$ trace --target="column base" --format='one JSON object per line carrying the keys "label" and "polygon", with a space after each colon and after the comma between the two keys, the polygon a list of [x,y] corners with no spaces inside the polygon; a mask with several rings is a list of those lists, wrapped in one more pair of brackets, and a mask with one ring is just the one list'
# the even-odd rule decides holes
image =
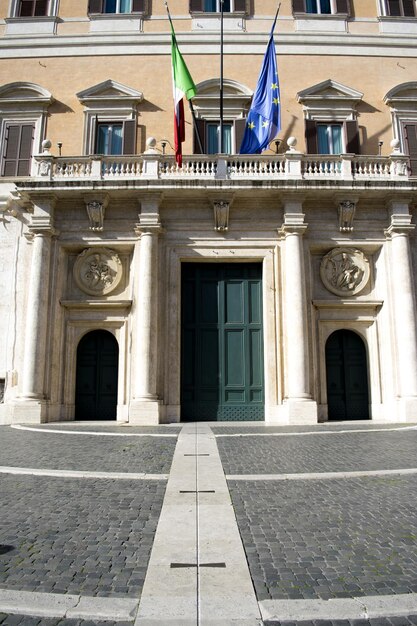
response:
{"label": "column base", "polygon": [[48,422],[48,405],[46,401],[22,398],[11,407],[11,423],[34,424],[38,424]]}
{"label": "column base", "polygon": [[317,403],[312,400],[293,398],[291,399],[284,400],[283,407],[283,412],[286,416],[287,423],[293,425],[303,425],[318,424],[318,414]]}
{"label": "column base", "polygon": [[407,398],[399,398],[397,402],[397,422],[404,422],[417,423],[417,397],[409,397]]}
{"label": "column base", "polygon": [[156,400],[133,400],[130,405],[128,419],[130,425],[156,425],[162,422],[165,415],[165,407],[161,405],[160,401]]}

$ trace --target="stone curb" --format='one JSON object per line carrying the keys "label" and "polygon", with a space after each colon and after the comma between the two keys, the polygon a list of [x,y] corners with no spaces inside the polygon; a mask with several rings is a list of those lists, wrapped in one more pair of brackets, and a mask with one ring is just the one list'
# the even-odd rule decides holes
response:
{"label": "stone curb", "polygon": [[133,621],[137,612],[138,600],[129,598],[99,597],[93,597],[65,594],[55,594],[35,592],[4,590],[0,590],[0,613],[24,615],[43,617],[122,621]]}
{"label": "stone curb", "polygon": [[155,474],[137,473],[115,472],[101,472],[87,471],[65,470],[49,470],[28,468],[0,466],[0,474],[25,475],[42,476],[46,476],[64,478],[98,479],[119,480],[168,480],[168,474]]}
{"label": "stone curb", "polygon": [[417,613],[417,594],[408,594],[381,596],[368,596],[344,599],[316,600],[267,600],[259,602],[262,615],[264,621],[289,621],[294,620],[301,621],[350,619],[366,619],[388,617],[399,617]]}

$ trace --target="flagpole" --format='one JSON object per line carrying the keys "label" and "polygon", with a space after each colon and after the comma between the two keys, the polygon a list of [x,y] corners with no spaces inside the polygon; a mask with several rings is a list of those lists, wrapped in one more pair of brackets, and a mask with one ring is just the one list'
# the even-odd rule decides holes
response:
{"label": "flagpole", "polygon": [[223,74],[224,70],[223,65],[223,37],[224,15],[224,0],[220,0],[221,15],[220,34],[220,115],[219,138],[219,153],[222,154],[223,152],[223,127],[224,123],[223,118],[223,83],[224,79]]}

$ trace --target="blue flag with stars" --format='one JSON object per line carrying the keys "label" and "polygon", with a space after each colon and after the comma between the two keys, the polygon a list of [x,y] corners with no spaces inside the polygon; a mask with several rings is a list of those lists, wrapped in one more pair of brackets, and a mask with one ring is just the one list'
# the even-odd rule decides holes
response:
{"label": "blue flag with stars", "polygon": [[277,68],[275,47],[274,40],[274,31],[277,17],[276,16],[271,31],[269,41],[248,116],[245,131],[240,149],[240,154],[258,154],[268,148],[270,142],[274,139],[281,128],[280,115],[280,92]]}

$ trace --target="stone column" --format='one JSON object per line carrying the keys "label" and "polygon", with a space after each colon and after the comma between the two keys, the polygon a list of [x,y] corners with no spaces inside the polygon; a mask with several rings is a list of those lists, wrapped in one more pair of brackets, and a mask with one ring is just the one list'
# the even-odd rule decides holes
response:
{"label": "stone column", "polygon": [[138,288],[135,308],[136,312],[134,322],[136,333],[133,368],[134,372],[133,391],[133,398],[130,404],[129,423],[154,424],[159,423],[161,415],[161,405],[157,391],[158,341],[158,247],[159,235],[162,229],[159,220],[159,210],[160,194],[155,194],[148,197],[141,201],[141,207],[140,222],[136,231],[140,238],[140,244],[137,281]]}
{"label": "stone column", "polygon": [[309,372],[310,368],[309,353],[309,340],[307,326],[307,307],[304,264],[303,236],[307,226],[304,222],[304,216],[301,202],[292,200],[285,203],[284,225],[279,232],[285,239],[285,253],[284,300],[285,317],[286,357],[284,361],[286,386],[285,399],[286,416],[289,423],[317,423],[317,405],[311,398]]}
{"label": "stone column", "polygon": [[411,216],[409,212],[409,202],[391,202],[391,224],[387,231],[387,236],[391,239],[392,261],[391,273],[394,316],[394,323],[397,357],[397,395],[399,407],[399,421],[416,421],[417,417],[417,323],[415,289],[409,238],[410,231],[414,230],[415,226],[411,224]]}
{"label": "stone column", "polygon": [[53,226],[53,212],[55,204],[55,196],[34,198],[34,211],[29,228],[29,232],[32,237],[32,251],[26,308],[26,319],[24,345],[24,358],[22,370],[21,392],[15,414],[20,412],[25,419],[36,422],[43,421],[46,417],[46,405],[45,374],[47,358],[46,352],[48,335],[48,305],[50,300],[49,283],[52,238],[55,233]]}

